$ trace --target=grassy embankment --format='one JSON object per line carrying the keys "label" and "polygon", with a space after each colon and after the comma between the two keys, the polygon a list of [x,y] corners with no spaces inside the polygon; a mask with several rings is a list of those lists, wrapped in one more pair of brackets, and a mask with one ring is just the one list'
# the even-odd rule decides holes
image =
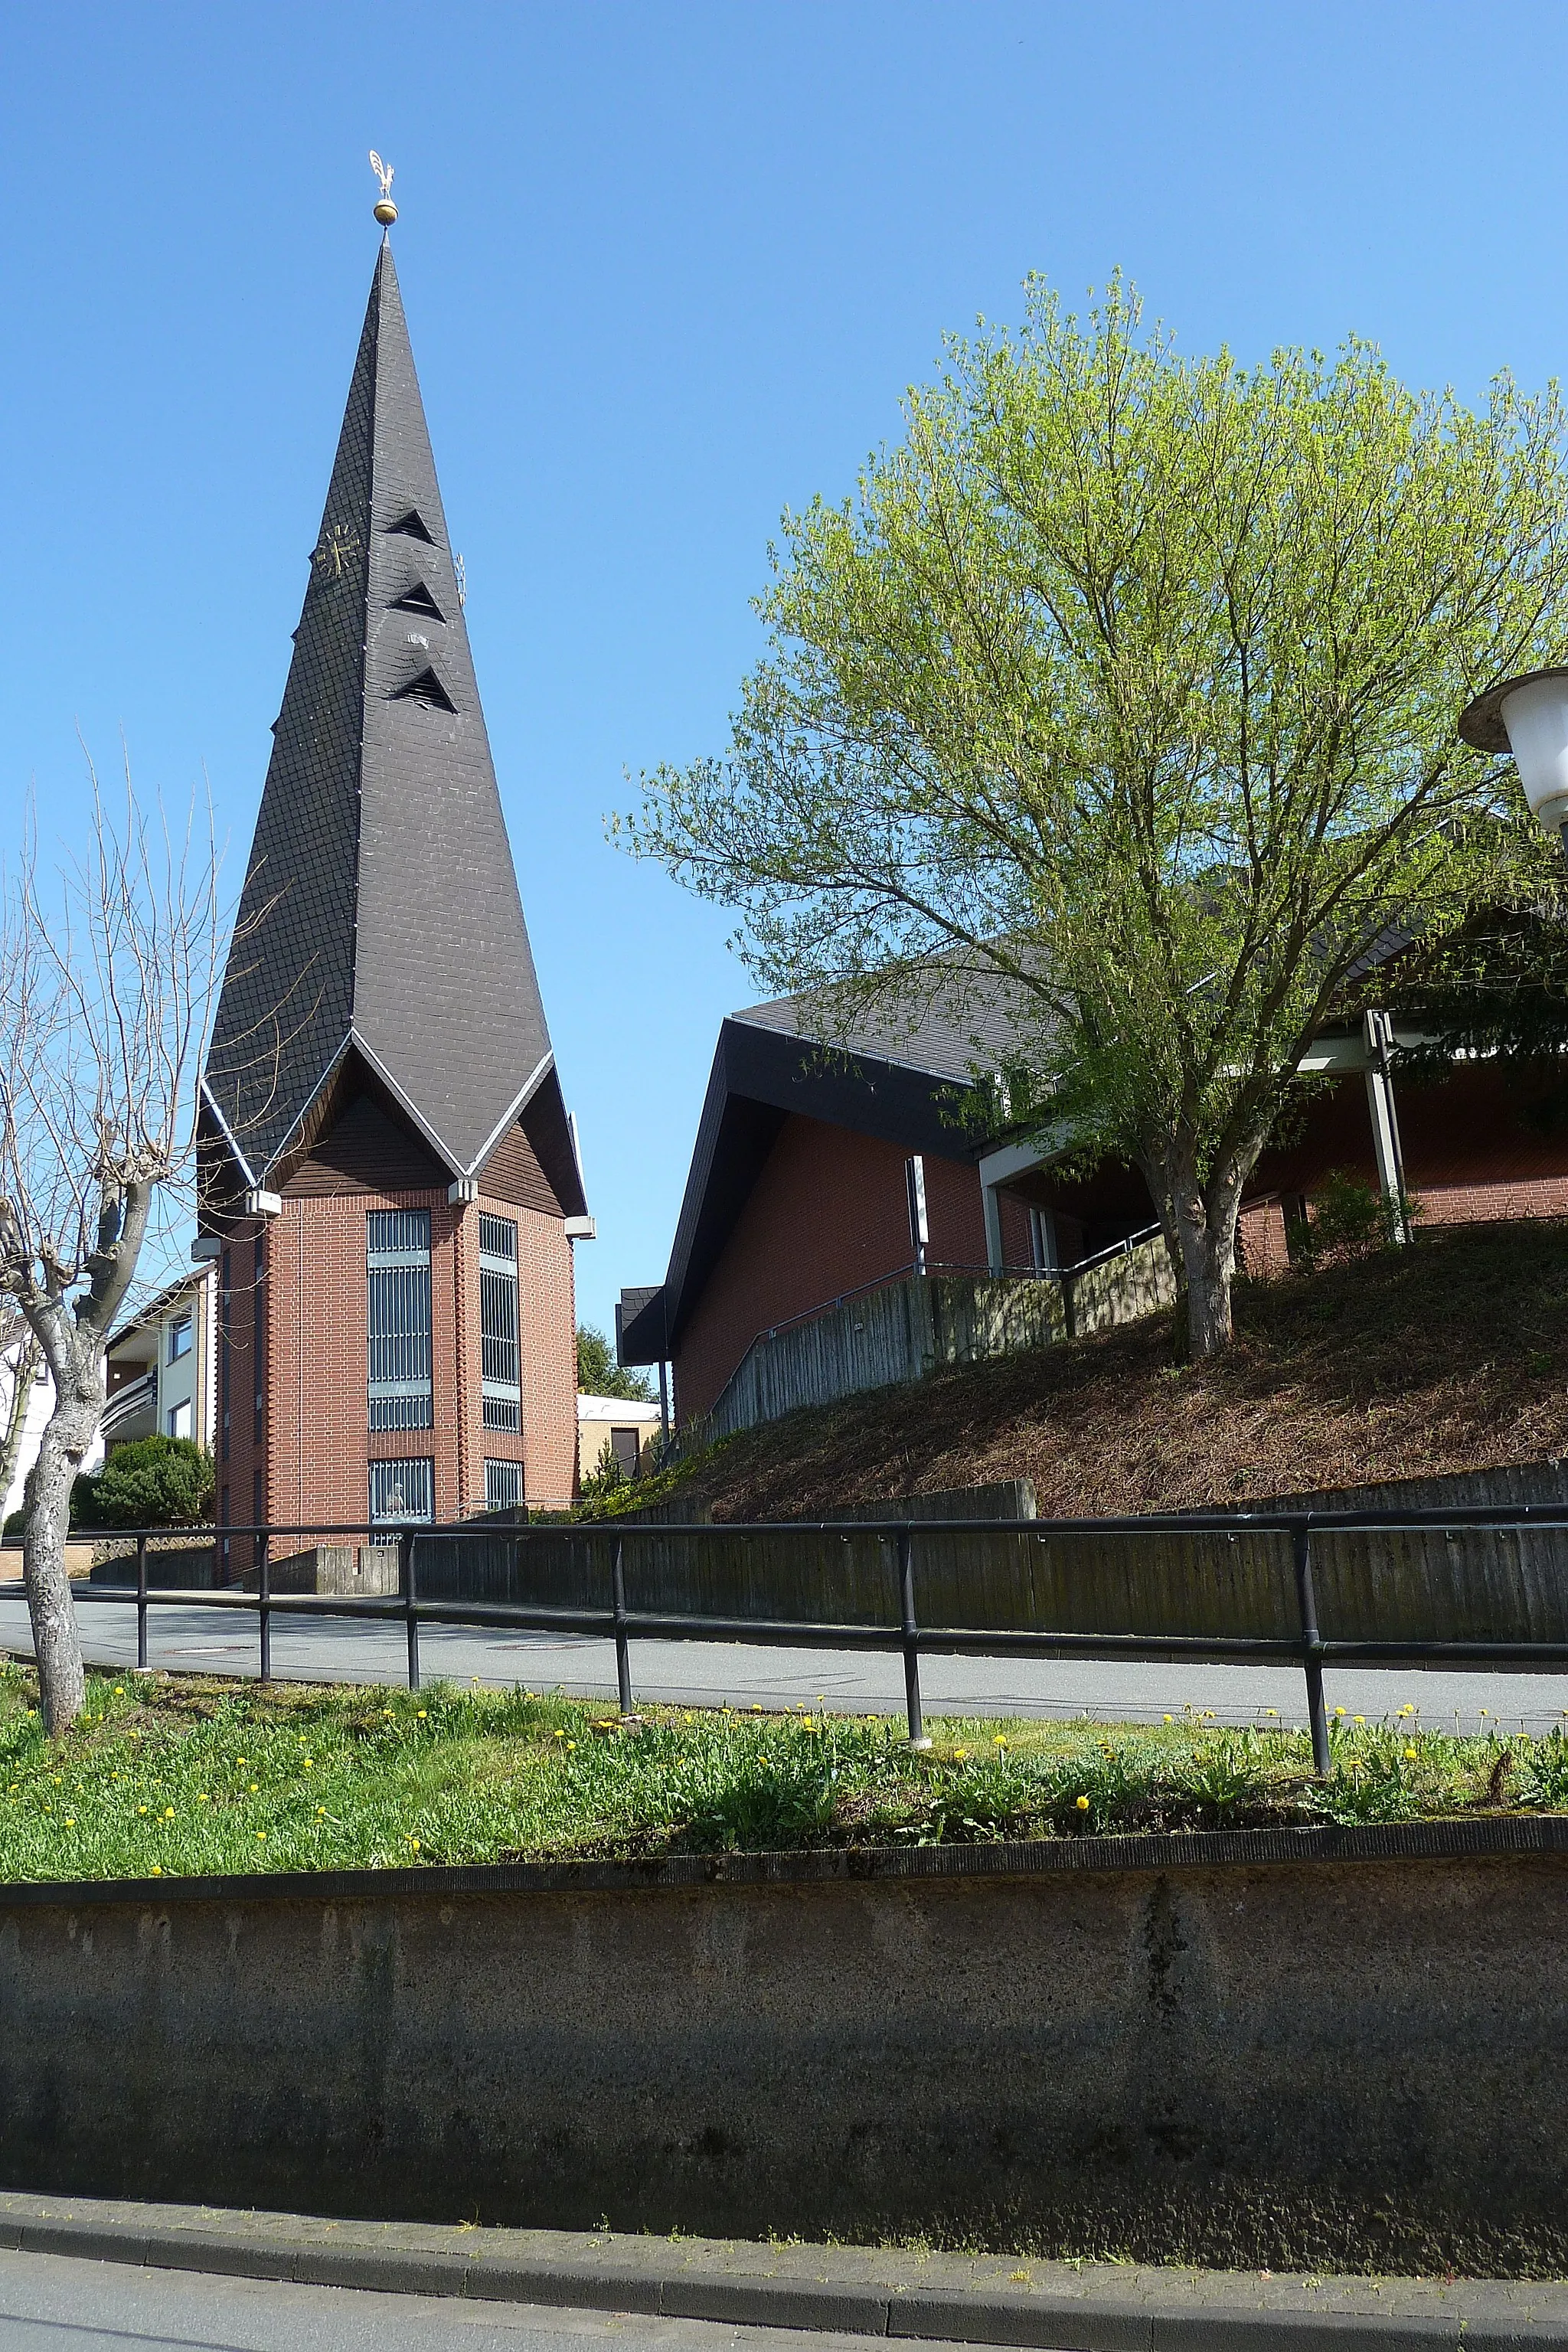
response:
{"label": "grassy embankment", "polygon": [[1568,1810],[1568,1740],[1561,1734],[1459,1738],[1419,1727],[1412,1707],[1385,1727],[1337,1718],[1331,1777],[1314,1783],[1305,1735],[1267,1728],[1226,1730],[1192,1712],[1149,1729],[1077,1723],[942,1723],[931,1755],[913,1756],[887,1719],[661,1709],[628,1728],[590,1706],[553,1697],[438,1688],[425,1694],[307,1686],[260,1688],[182,1679],[90,1678],[88,1717],[56,1745],[42,1733],[31,1670],[0,1666],[0,1880],[46,1880],[917,1843],[1428,1818],[1460,1813]]}
{"label": "grassy embankment", "polygon": [[691,1464],[680,1484],[725,1519],[807,1517],[844,1505],[1011,1478],[1032,1479],[1042,1515],[1086,1515],[1194,1507],[1568,1454],[1568,1220],[1544,1220],[1422,1231],[1415,1246],[1237,1288],[1237,1346],[1203,1368],[1175,1364],[1165,1316],[1042,1350],[865,1394],[745,1432]]}

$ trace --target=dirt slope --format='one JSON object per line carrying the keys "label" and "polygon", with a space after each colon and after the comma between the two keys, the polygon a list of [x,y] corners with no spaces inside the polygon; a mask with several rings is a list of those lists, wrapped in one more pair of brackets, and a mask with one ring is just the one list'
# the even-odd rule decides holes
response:
{"label": "dirt slope", "polygon": [[1237,1348],[1222,1364],[1201,1369],[1176,1366],[1164,1318],[806,1412],[739,1437],[699,1470],[694,1484],[722,1518],[807,1515],[838,1505],[1012,1477],[1033,1479],[1041,1513],[1078,1515],[1190,1507],[1568,1454],[1568,1221],[1435,1230],[1412,1247],[1268,1284],[1237,1286]]}

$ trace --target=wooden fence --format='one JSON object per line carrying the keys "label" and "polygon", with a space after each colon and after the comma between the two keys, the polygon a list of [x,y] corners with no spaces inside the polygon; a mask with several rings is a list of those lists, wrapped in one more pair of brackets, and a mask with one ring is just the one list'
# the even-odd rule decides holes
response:
{"label": "wooden fence", "polygon": [[1174,1303],[1174,1278],[1163,1241],[1157,1235],[1062,1274],[993,1277],[955,1274],[909,1275],[837,1303],[811,1318],[758,1335],[710,1411],[684,1433],[688,1443],[704,1443],[797,1410],[891,1384],[917,1381],[937,1370],[1046,1348],[1068,1337],[1137,1319]]}

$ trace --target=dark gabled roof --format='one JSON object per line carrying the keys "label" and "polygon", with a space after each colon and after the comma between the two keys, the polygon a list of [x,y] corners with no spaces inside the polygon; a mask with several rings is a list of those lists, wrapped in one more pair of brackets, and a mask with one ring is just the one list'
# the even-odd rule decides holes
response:
{"label": "dark gabled roof", "polygon": [[[552,1070],[552,1055],[513,868],[390,245],[379,254],[281,710],[207,1065],[206,1100],[247,1183],[266,1181],[297,1146],[311,1101],[352,1044],[455,1176],[472,1173]],[[559,1158],[572,1157],[558,1087],[547,1093],[562,1131]]]}
{"label": "dark gabled roof", "polygon": [[897,1034],[903,1057],[821,1044],[810,998],[755,1006],[726,1019],[721,1025],[665,1283],[623,1293],[617,1316],[619,1360],[626,1364],[658,1362],[669,1354],[685,1318],[715,1265],[786,1118],[795,1113],[892,1142],[907,1152],[969,1159],[979,1147],[979,1139],[959,1122],[960,1105],[970,1081],[952,1047],[951,1026]]}

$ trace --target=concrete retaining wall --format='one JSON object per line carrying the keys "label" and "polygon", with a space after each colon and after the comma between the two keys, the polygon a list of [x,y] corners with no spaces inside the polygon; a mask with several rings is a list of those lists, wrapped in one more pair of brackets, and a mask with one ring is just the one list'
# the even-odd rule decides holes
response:
{"label": "concrete retaining wall", "polygon": [[324,2212],[739,2235],[930,2236],[1042,2252],[1121,2252],[1224,2265],[1561,2274],[1568,2263],[1562,2120],[1568,2107],[1567,1822],[1160,1840],[520,1872],[363,1873],[331,1880],[0,1890],[0,2183],[14,2189],[178,2200]]}

